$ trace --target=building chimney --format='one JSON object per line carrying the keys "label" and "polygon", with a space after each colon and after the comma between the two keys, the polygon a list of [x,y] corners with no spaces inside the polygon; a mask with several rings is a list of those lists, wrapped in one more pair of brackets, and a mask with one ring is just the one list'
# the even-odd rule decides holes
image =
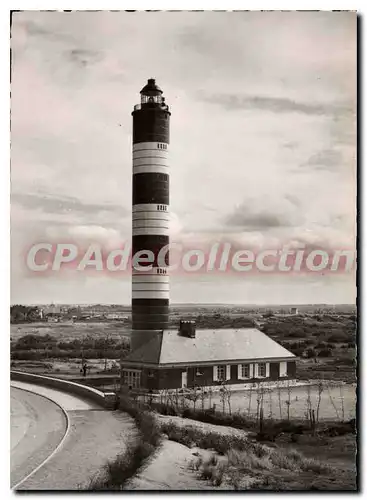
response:
{"label": "building chimney", "polygon": [[180,320],[179,333],[179,335],[190,338],[195,338],[196,336],[196,326],[195,321],[189,320]]}

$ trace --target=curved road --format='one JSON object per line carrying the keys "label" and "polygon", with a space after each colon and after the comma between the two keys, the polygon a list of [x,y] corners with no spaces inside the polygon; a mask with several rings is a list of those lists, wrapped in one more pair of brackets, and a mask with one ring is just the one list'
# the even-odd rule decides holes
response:
{"label": "curved road", "polygon": [[105,410],[94,403],[72,395],[53,389],[22,382],[11,381],[11,487],[20,490],[73,490],[88,489],[91,478],[98,475],[107,461],[113,459],[123,451],[128,440],[134,437],[134,423],[128,415]]}

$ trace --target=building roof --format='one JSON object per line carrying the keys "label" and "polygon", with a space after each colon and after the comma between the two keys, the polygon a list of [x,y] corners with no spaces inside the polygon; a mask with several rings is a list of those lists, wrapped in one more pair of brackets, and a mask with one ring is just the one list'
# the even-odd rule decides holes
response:
{"label": "building roof", "polygon": [[124,361],[143,363],[151,363],[163,365],[198,363],[211,363],[223,361],[232,361],[264,359],[295,358],[296,356],[256,328],[244,328],[242,329],[206,329],[196,330],[196,338],[190,338],[179,335],[177,330],[167,330],[128,355]]}
{"label": "building roof", "polygon": [[149,341],[127,355],[122,361],[131,361],[139,363],[149,363],[158,364],[160,361],[161,347],[163,339],[163,334],[156,334],[156,335],[149,340]]}

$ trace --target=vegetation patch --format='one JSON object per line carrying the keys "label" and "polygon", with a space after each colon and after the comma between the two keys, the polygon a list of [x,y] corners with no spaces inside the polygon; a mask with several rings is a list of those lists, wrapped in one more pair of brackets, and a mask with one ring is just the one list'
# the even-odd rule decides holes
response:
{"label": "vegetation patch", "polygon": [[[196,446],[200,448],[213,450],[213,454],[205,460],[200,456],[191,465],[192,470],[196,471],[200,479],[208,481],[214,486],[225,484],[236,490],[263,489],[283,490],[292,489],[306,490],[311,489],[335,489],[333,485],[338,484],[339,470],[315,459],[306,457],[295,449],[283,449],[275,447],[268,447],[252,441],[248,437],[229,436],[187,427],[181,427],[173,423],[163,423],[160,428],[170,439],[190,447]],[[351,482],[349,489],[356,489]],[[315,481],[321,478],[316,486]]]}
{"label": "vegetation patch", "polygon": [[91,480],[89,489],[95,491],[100,491],[123,490],[131,478],[140,472],[147,466],[149,461],[154,455],[161,442],[161,435],[160,430],[153,415],[145,410],[137,407],[127,396],[120,399],[120,410],[125,412],[134,418],[138,428],[138,432],[135,441],[129,443],[123,453],[117,456],[113,461],[109,461],[105,466],[100,477]]}

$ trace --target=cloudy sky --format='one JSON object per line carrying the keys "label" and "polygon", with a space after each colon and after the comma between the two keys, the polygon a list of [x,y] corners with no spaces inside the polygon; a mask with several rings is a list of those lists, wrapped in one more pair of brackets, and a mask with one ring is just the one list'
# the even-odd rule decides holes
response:
{"label": "cloudy sky", "polygon": [[[11,173],[12,303],[129,303],[131,297],[129,277],[73,271],[33,276],[25,267],[25,255],[30,246],[41,241],[62,242],[98,242],[107,247],[116,247],[131,238],[131,111],[147,78],[155,77],[171,108],[171,204],[174,238],[187,242],[228,238],[247,248],[250,244],[272,249],[293,242],[329,249],[354,249],[356,177],[355,155],[356,17],[354,13],[281,12],[193,13],[171,12],[148,13],[104,12],[23,12],[14,14],[12,29],[12,125]],[[171,302],[268,303],[351,303],[356,299],[353,274],[333,276],[319,273],[310,275],[222,276],[172,277]]]}

